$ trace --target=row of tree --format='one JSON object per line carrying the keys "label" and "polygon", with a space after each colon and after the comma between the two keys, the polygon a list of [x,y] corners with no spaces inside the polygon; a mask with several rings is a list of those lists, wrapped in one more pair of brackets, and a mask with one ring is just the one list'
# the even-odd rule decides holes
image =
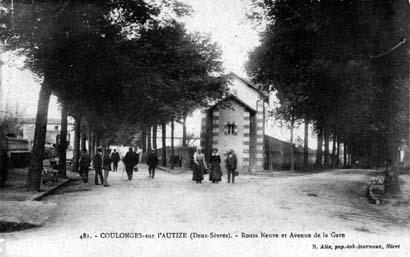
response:
{"label": "row of tree", "polygon": [[179,17],[190,14],[190,7],[176,1],[152,1],[148,3],[142,0],[92,1],[77,1],[73,0],[61,1],[42,0],[44,1],[14,1],[14,6],[2,2],[5,11],[1,18],[1,36],[2,48],[26,56],[27,65],[42,80],[39,98],[33,149],[26,189],[37,191],[40,186],[46,130],[48,107],[51,94],[56,94],[61,107],[62,125],[59,148],[60,168],[60,176],[66,176],[65,160],[67,145],[67,115],[75,118],[75,136],[73,166],[74,171],[78,170],[79,149],[88,142],[88,148],[93,152],[98,144],[129,143],[133,135],[140,131],[144,134],[152,127],[186,117],[187,113],[199,105],[206,104],[207,100],[221,97],[225,90],[220,80],[215,78],[221,71],[220,52],[217,46],[207,38],[197,34],[187,32],[182,23],[178,22]]}
{"label": "row of tree", "polygon": [[[398,149],[408,138],[408,95],[410,12],[409,2],[405,0],[373,0],[369,1],[351,0],[274,0],[254,0],[255,11],[253,18],[267,25],[262,34],[262,44],[251,53],[247,68],[249,74],[256,81],[273,87],[277,92],[281,105],[275,113],[289,122],[291,129],[297,122],[304,122],[306,133],[309,123],[313,123],[318,136],[317,166],[338,166],[339,158],[333,158],[329,156],[338,156],[343,145],[344,164],[349,164],[349,159],[358,160],[368,166],[382,166],[385,162],[397,167],[399,159]],[[398,188],[398,180],[397,169],[385,179],[393,180],[394,188]],[[305,141],[305,164],[307,164],[307,139]],[[330,141],[334,153],[330,154]]]}

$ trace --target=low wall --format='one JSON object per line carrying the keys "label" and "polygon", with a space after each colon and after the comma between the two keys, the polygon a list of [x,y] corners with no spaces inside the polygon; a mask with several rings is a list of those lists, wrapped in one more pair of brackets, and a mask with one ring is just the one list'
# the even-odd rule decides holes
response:
{"label": "low wall", "polygon": [[[290,143],[272,137],[266,136],[264,138],[264,170],[285,170],[290,169],[291,163],[290,159],[290,155],[292,147]],[[295,169],[299,169],[303,167],[303,149],[293,147],[294,159],[294,165]],[[308,165],[311,166],[315,165],[316,155],[316,151],[309,149],[308,158]]]}
{"label": "low wall", "polygon": [[29,151],[29,141],[26,139],[19,138],[7,137],[7,148],[8,152],[21,151]]}
{"label": "low wall", "polygon": [[14,151],[8,153],[8,167],[11,168],[22,168],[26,167],[30,164],[31,156],[31,152],[27,151]]}

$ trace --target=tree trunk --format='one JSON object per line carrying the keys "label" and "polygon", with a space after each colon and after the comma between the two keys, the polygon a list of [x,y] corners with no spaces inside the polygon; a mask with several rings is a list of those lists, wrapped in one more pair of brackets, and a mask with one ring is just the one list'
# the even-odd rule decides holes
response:
{"label": "tree trunk", "polygon": [[157,152],[157,124],[154,124],[152,130],[152,140],[153,148],[156,154]]}
{"label": "tree trunk", "polygon": [[172,117],[171,126],[171,154],[170,158],[171,162],[171,169],[174,169],[174,120]]}
{"label": "tree trunk", "polygon": [[303,168],[306,169],[308,168],[309,164],[309,150],[308,146],[309,128],[309,121],[307,115],[305,115],[305,119],[304,134],[304,145],[303,162]]}
{"label": "tree trunk", "polygon": [[324,130],[324,131],[325,150],[324,151],[324,167],[328,168],[330,163],[329,156],[330,158],[329,153],[329,135],[328,130],[326,127]]}
{"label": "tree trunk", "polygon": [[74,146],[73,153],[72,168],[72,172],[74,172],[78,173],[79,169],[80,150],[80,146],[81,128],[81,117],[82,116],[78,115],[75,117],[74,132]]}
{"label": "tree trunk", "polygon": [[[8,144],[7,139],[3,130],[3,128],[4,127],[0,126],[0,188],[2,188],[7,180],[8,178],[8,157],[7,152]],[[0,64],[1,66],[1,62]]]}
{"label": "tree trunk", "polygon": [[347,145],[345,141],[343,144],[344,148],[343,151],[343,167],[344,169],[348,168],[347,159]]}
{"label": "tree trunk", "polygon": [[39,191],[41,182],[41,178],[43,166],[43,160],[45,147],[47,126],[47,120],[49,103],[51,95],[51,91],[48,86],[45,78],[41,86],[39,96],[36,119],[35,131],[33,147],[31,156],[31,160],[28,173],[26,187],[27,191]]}
{"label": "tree trunk", "polygon": [[336,153],[336,143],[337,137],[335,132],[333,133],[332,146],[331,163],[331,167],[334,168],[336,164],[336,157],[335,159]]}
{"label": "tree trunk", "polygon": [[162,165],[165,166],[167,165],[166,156],[166,124],[164,121],[161,125],[162,129]]}
{"label": "tree trunk", "polygon": [[88,132],[87,137],[87,144],[90,157],[93,158],[94,154],[92,150],[91,136],[91,132]]}
{"label": "tree trunk", "polygon": [[152,150],[151,139],[151,126],[148,126],[146,132],[147,130],[147,151],[149,154]]}
{"label": "tree trunk", "polygon": [[80,143],[81,141],[80,149],[82,150],[87,148],[86,145],[87,139],[87,135],[85,131],[81,131],[81,139]]}
{"label": "tree trunk", "polygon": [[290,171],[293,172],[294,172],[294,151],[293,142],[294,134],[293,136],[294,130],[294,120],[293,117],[291,121],[290,134],[290,142],[291,146],[290,153]]}
{"label": "tree trunk", "polygon": [[92,133],[91,136],[92,148],[93,156],[95,156],[96,152],[97,145],[96,142],[96,137],[95,133]]}
{"label": "tree trunk", "polygon": [[145,162],[145,160],[147,149],[147,135],[146,128],[144,125],[142,128],[141,135],[141,139],[142,149],[140,158],[141,162]]}
{"label": "tree trunk", "polygon": [[68,120],[67,122],[68,117],[66,105],[65,103],[62,103],[61,114],[61,128],[60,133],[59,154],[59,177],[64,178],[68,177],[67,176],[66,171],[66,154],[68,145],[67,140],[67,134]]}
{"label": "tree trunk", "polygon": [[385,189],[386,193],[392,194],[394,195],[400,193],[401,189],[400,190],[399,175],[399,155],[398,148],[399,150],[399,145],[394,136],[392,136],[388,138],[387,149],[387,155],[388,157],[387,164],[385,172]]}
{"label": "tree trunk", "polygon": [[92,145],[93,151],[93,155],[95,156],[97,152],[97,145],[96,138],[96,134],[93,132],[91,135]]}
{"label": "tree trunk", "polygon": [[101,146],[101,136],[98,134],[94,135],[96,136],[96,146],[99,147]]}
{"label": "tree trunk", "polygon": [[182,142],[182,146],[185,147],[187,146],[187,138],[186,123],[187,114],[184,114],[183,117],[183,129]]}
{"label": "tree trunk", "polygon": [[317,142],[316,162],[316,167],[320,168],[321,166],[322,168],[323,160],[323,130],[324,129],[320,128],[317,137],[318,137]]}
{"label": "tree trunk", "polygon": [[339,168],[340,166],[340,147],[341,143],[339,135],[337,138],[337,145],[336,160],[336,168]]}
{"label": "tree trunk", "polygon": [[141,137],[142,151],[143,155],[145,154],[147,150],[146,139],[146,131],[145,127],[143,127],[141,133]]}

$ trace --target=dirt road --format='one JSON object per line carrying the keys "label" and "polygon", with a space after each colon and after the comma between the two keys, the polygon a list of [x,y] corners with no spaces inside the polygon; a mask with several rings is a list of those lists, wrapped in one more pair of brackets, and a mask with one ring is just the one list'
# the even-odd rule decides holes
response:
{"label": "dirt road", "polygon": [[[372,172],[361,170],[341,170],[301,176],[266,177],[262,176],[239,176],[236,184],[227,184],[225,179],[221,184],[213,184],[206,180],[203,184],[193,183],[191,174],[174,174],[158,171],[155,180],[149,179],[147,170],[142,168],[131,181],[123,181],[121,172],[110,174],[111,187],[73,184],[53,196],[48,197],[46,201],[58,203],[58,207],[52,218],[41,228],[1,235],[6,238],[8,256],[150,256],[410,256],[410,229],[409,223],[410,215],[408,202],[377,206],[370,204],[364,195],[365,183],[371,178]],[[373,246],[381,245],[384,249],[358,249],[359,244]],[[387,244],[400,245],[398,249],[388,249]],[[343,250],[334,250],[338,246],[344,246]],[[409,187],[408,183],[402,186],[406,191]],[[353,243],[355,248],[347,249]]]}

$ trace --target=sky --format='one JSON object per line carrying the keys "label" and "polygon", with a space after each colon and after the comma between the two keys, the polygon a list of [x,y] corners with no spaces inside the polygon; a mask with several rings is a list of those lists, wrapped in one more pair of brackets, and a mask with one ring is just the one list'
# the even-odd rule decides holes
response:
{"label": "sky", "polygon": [[185,2],[191,5],[194,11],[192,16],[185,19],[187,29],[191,31],[198,31],[210,35],[213,40],[221,47],[224,68],[226,73],[233,72],[237,73],[239,76],[246,77],[244,66],[247,60],[248,52],[259,44],[259,38],[257,32],[252,26],[251,22],[246,18],[246,14],[249,9],[250,0],[219,0],[215,1],[199,0],[185,0]]}

